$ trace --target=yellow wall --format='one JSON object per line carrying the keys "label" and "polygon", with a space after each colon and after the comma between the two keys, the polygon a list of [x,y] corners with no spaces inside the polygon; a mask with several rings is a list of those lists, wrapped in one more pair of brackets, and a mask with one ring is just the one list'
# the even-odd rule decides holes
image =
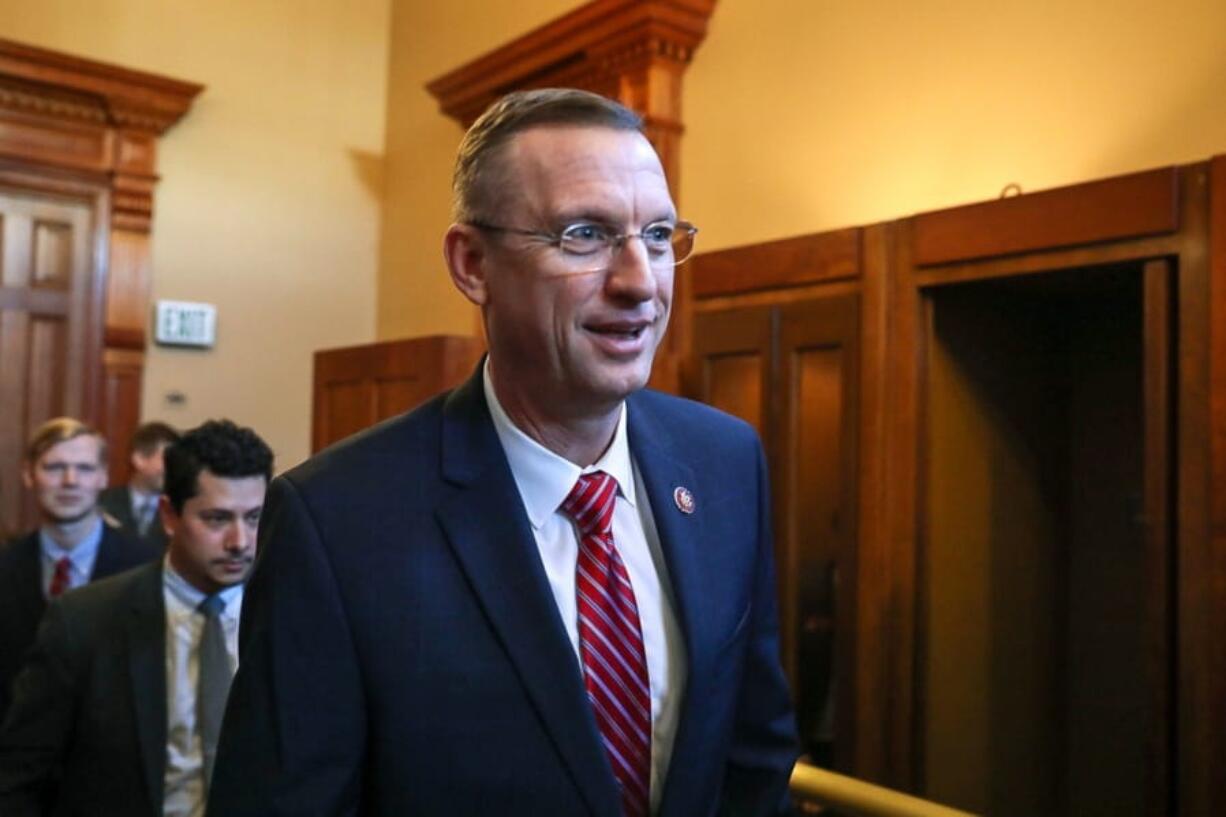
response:
{"label": "yellow wall", "polygon": [[993,198],[1011,181],[1035,190],[1167,164],[1199,160],[1226,149],[1226,97],[1221,91],[1226,69],[1226,4],[1218,0],[1113,0],[885,1],[719,0],[708,36],[686,78],[682,184],[686,213],[701,227],[704,250],[888,219],[938,207]]}
{"label": "yellow wall", "polygon": [[[1003,0],[988,4],[971,0],[840,0],[719,0],[705,41],[686,75],[681,199],[686,216],[701,226],[700,251],[899,217],[949,205],[993,198],[1011,181],[1035,190],[1169,164],[1200,160],[1226,150],[1226,96],[1219,91],[1226,72],[1226,4],[1218,0],[1176,0],[1161,4],[1138,0]],[[388,133],[389,181],[380,273],[378,334],[382,337],[473,329],[472,313],[446,283],[438,249],[447,220],[447,176],[460,130],[438,113],[423,83],[580,4],[547,0],[523,4],[396,0]]]}
{"label": "yellow wall", "polygon": [[[438,111],[425,82],[579,5],[571,0],[528,0],[515,4],[473,0],[214,0],[202,4],[159,0],[0,0],[0,36],[206,83],[209,89],[163,143],[153,251],[155,297],[210,301],[219,306],[219,346],[206,353],[151,348],[143,411],[185,426],[208,416],[230,415],[266,433],[286,466],[307,452],[311,354],[315,349],[401,336],[474,330],[474,311],[450,288],[441,259],[440,240],[448,220],[449,172],[461,129]],[[685,214],[701,226],[700,249],[707,250],[877,220],[994,196],[1010,181],[1033,190],[1226,152],[1226,97],[1216,91],[1226,73],[1226,5],[1216,0],[1174,0],[1170,3],[1006,0],[988,6],[968,0],[817,2],[810,0],[719,0],[708,35],[686,77],[682,198]],[[189,395],[185,408],[169,408],[162,399],[172,389]]]}
{"label": "yellow wall", "polygon": [[451,165],[463,131],[459,125],[439,112],[436,101],[425,89],[426,82],[578,6],[569,0],[522,0],[513,4],[482,0],[393,0],[392,42],[387,107],[386,163],[386,195],[380,257],[377,330],[380,338],[441,333],[473,334],[476,330],[475,312],[450,284],[442,257],[442,236],[449,222]]}
{"label": "yellow wall", "polygon": [[[218,343],[211,352],[150,348],[142,412],[187,427],[209,417],[226,416],[253,426],[272,444],[282,468],[301,460],[309,451],[311,353],[317,348],[373,341],[390,0],[210,0],[206,4],[159,0],[0,0],[0,36],[208,85],[188,115],[161,140],[153,248],[153,297],[211,302],[218,306]],[[166,405],[163,396],[174,389],[188,396],[182,408]]]}

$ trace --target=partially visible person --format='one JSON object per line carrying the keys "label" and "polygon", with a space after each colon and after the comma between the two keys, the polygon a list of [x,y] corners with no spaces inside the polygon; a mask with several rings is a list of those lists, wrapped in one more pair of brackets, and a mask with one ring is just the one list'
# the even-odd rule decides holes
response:
{"label": "partially visible person", "polygon": [[50,420],[34,431],[23,455],[22,480],[36,498],[40,522],[39,528],[0,547],[0,719],[10,703],[10,684],[32,642],[47,602],[69,590],[156,558],[156,551],[146,543],[133,540],[104,523],[97,501],[107,482],[107,442],[97,430],[75,418],[63,417]]}
{"label": "partially visible person", "polygon": [[202,814],[226,696],[236,664],[239,613],[245,580],[254,559],[257,527],[272,469],[273,453],[254,431],[226,421],[210,421],[188,432],[166,450],[166,483],[159,516],[170,536],[164,558],[66,595],[50,605],[29,659],[14,684],[14,703],[0,731],[0,813],[6,817],[41,817],[45,815],[106,815],[113,817],[195,817]]}
{"label": "partially visible person", "polygon": [[156,420],[140,425],[133,434],[129,447],[130,479],[126,485],[111,487],[102,492],[99,502],[103,511],[119,523],[120,530],[132,538],[143,539],[160,549],[165,547],[167,540],[166,534],[158,518],[159,497],[163,490],[164,474],[163,455],[166,447],[178,439],[179,433],[168,424]]}

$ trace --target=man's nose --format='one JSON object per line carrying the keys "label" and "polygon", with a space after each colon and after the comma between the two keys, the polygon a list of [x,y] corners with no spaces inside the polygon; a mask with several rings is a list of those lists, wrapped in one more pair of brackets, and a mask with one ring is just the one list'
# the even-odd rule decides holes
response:
{"label": "man's nose", "polygon": [[228,527],[225,545],[228,551],[241,552],[246,550],[254,536],[254,532],[250,531],[244,520],[238,518]]}
{"label": "man's nose", "polygon": [[622,297],[638,301],[651,300],[655,295],[659,284],[658,273],[651,265],[646,247],[641,237],[637,235],[624,236],[622,245],[616,250],[610,266],[607,283],[610,289]]}
{"label": "man's nose", "polygon": [[77,484],[79,476],[76,466],[69,465],[64,468],[64,476],[63,481],[65,485],[73,486]]}

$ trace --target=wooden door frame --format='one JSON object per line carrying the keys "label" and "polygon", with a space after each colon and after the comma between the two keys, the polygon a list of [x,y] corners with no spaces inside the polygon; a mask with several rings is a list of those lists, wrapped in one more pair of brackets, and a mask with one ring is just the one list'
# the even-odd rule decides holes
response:
{"label": "wooden door frame", "polygon": [[[1188,598],[1182,599],[1178,613],[1181,643],[1181,663],[1195,668],[1197,672],[1181,679],[1179,693],[1188,702],[1188,710],[1180,712],[1181,750],[1185,744],[1195,753],[1190,757],[1182,757],[1177,784],[1187,795],[1187,804],[1181,802],[1181,815],[1226,813],[1226,775],[1220,774],[1220,759],[1226,755],[1226,641],[1218,630],[1226,620],[1226,155],[1212,158],[1208,174],[1208,258],[1198,261],[1204,268],[1195,284],[1196,292],[1203,295],[1204,303],[1191,318],[1208,335],[1203,360],[1191,360],[1188,365],[1204,366],[1205,388],[1198,396],[1204,398],[1191,419],[1204,425],[1204,439],[1199,435],[1187,444],[1202,443],[1196,464],[1203,468],[1189,512],[1194,513],[1202,528],[1200,540],[1188,542],[1177,576]],[[1186,445],[1180,440],[1181,455]]]}
{"label": "wooden door frame", "polygon": [[[187,112],[202,85],[0,39],[0,168],[15,185],[50,195],[87,196],[97,213],[87,349],[73,351],[87,355],[88,367],[95,372],[85,387],[89,395],[82,419],[95,423],[108,438],[113,451],[124,452],[139,418],[140,391],[149,318],[150,258],[154,190],[158,181],[156,155],[159,138]],[[110,476],[116,481],[127,477],[126,456],[111,457]]]}
{"label": "wooden door frame", "polygon": [[[1223,803],[1223,783],[1214,778],[1215,757],[1222,738],[1210,732],[1204,712],[1221,711],[1226,682],[1221,669],[1221,647],[1212,643],[1209,620],[1226,620],[1222,597],[1211,594],[1208,583],[1222,574],[1226,559],[1209,548],[1209,336],[1209,165],[1196,164],[920,216],[897,223],[897,240],[891,246],[889,378],[893,408],[887,440],[886,528],[880,549],[891,567],[886,577],[893,626],[884,689],[877,691],[889,698],[865,705],[880,714],[887,747],[875,760],[882,765],[861,772],[912,791],[921,786],[922,724],[916,698],[921,638],[920,555],[923,551],[923,441],[927,342],[923,319],[927,289],[945,284],[1056,271],[1109,263],[1173,259],[1177,271],[1178,357],[1175,374],[1178,437],[1175,441],[1177,540],[1175,680],[1178,701],[1173,732],[1177,765],[1170,788],[1179,793],[1179,815],[1211,813],[1210,803]],[[1226,478],[1226,445],[1220,425],[1214,427],[1220,475]],[[1070,232],[1069,212],[1098,214],[1085,218],[1083,233]],[[1219,374],[1226,374],[1220,327],[1214,348]],[[1215,178],[1215,193],[1226,202],[1226,182]],[[1216,315],[1226,311],[1219,288]],[[994,243],[983,238],[994,233],[1005,237]],[[1226,270],[1220,243],[1217,262]]]}
{"label": "wooden door frame", "polygon": [[105,297],[107,282],[107,260],[109,253],[110,215],[110,189],[105,179],[91,174],[82,174],[52,169],[32,168],[0,158],[0,188],[16,193],[65,199],[88,206],[91,213],[90,238],[89,301],[86,312],[86,325],[81,333],[86,340],[82,349],[69,350],[70,354],[82,356],[82,370],[86,379],[83,385],[80,417],[95,418],[98,408],[105,321]]}

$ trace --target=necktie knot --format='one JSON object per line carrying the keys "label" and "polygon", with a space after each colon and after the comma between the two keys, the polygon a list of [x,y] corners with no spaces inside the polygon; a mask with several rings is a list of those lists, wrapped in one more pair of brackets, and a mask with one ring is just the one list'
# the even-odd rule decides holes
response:
{"label": "necktie knot", "polygon": [[197,608],[207,619],[214,619],[219,618],[225,607],[225,601],[217,594],[213,594],[205,597],[199,604]]}
{"label": "necktie knot", "polygon": [[610,475],[602,471],[598,471],[581,475],[560,508],[562,512],[573,520],[581,535],[607,536],[611,533],[613,511],[618,487],[617,481]]}

